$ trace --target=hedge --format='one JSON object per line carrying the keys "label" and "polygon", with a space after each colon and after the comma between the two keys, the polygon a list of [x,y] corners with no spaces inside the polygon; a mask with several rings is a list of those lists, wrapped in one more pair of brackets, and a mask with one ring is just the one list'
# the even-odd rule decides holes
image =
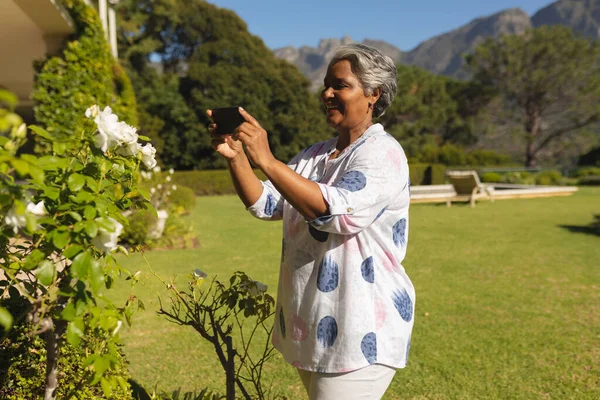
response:
{"label": "hedge", "polygon": [[[199,170],[197,171],[176,171],[172,178],[172,183],[184,186],[192,189],[197,196],[236,194],[228,170]],[[411,183],[413,185],[443,184],[445,180],[445,166],[437,164],[412,164],[409,166]],[[254,170],[261,181],[267,179],[260,170]]]}
{"label": "hedge", "polygon": [[36,75],[32,97],[34,101],[34,115],[37,123],[51,128],[53,132],[60,134],[73,134],[86,109],[94,103],[102,107],[110,106],[120,119],[134,126],[138,125],[135,95],[130,81],[123,69],[113,58],[97,12],[82,0],[63,0],[62,4],[66,7],[76,25],[77,32],[66,41],[59,55],[50,57],[36,64]]}

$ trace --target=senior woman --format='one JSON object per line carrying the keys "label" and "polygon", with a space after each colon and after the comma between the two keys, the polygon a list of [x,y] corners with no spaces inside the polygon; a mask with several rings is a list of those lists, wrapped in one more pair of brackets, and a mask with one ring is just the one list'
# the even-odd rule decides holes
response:
{"label": "senior woman", "polygon": [[[214,149],[227,159],[232,179],[239,196],[252,215],[263,220],[283,220],[283,239],[273,343],[287,362],[296,367],[311,400],[364,399],[380,399],[389,385],[396,369],[405,367],[409,351],[415,300],[414,288],[401,263],[406,253],[408,235],[409,175],[406,157],[399,143],[378,124],[373,124],[372,119],[381,115],[391,103],[397,91],[396,66],[392,60],[369,46],[354,44],[339,48],[328,67],[321,96],[328,124],[338,131],[337,137],[311,146],[299,154],[287,165],[275,159],[269,149],[267,133],[251,115],[240,109],[245,121],[230,135],[214,134],[216,124],[211,124]],[[253,172],[250,163],[262,170],[269,180],[262,183]]]}

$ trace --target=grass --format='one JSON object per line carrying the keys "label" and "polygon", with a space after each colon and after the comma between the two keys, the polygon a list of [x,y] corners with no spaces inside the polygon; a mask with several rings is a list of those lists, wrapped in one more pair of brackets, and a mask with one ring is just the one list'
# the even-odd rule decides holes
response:
{"label": "grass", "polygon": [[[471,399],[494,398],[526,399],[557,398],[598,399],[600,395],[600,238],[585,227],[592,222],[594,213],[600,213],[600,188],[583,188],[572,197],[480,202],[475,209],[460,205],[450,207],[424,204],[412,206],[408,256],[403,263],[417,290],[416,316],[408,367],[398,371],[384,399]],[[225,279],[234,271],[241,270],[269,286],[269,291],[275,295],[281,238],[281,224],[258,221],[247,215],[237,197],[198,197],[197,207],[191,219],[200,237],[201,248],[179,251],[156,251],[145,255],[154,270],[164,277],[186,275],[195,267]],[[147,388],[158,387],[167,391],[200,389],[207,386],[224,392],[224,376],[211,348],[191,329],[170,324],[153,313],[157,307],[156,292],[166,292],[150,274],[140,254],[122,261],[130,269],[142,269],[145,283],[136,288],[137,295],[145,302],[146,310],[135,315],[133,328],[122,333],[133,379]],[[269,367],[268,378],[272,379],[273,391],[294,399],[306,398],[294,369],[277,357]],[[121,284],[115,294],[125,297],[130,289]]]}

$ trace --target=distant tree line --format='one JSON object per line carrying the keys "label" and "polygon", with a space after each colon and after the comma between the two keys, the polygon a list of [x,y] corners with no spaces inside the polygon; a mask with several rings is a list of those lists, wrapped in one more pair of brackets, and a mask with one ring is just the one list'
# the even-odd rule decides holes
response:
{"label": "distant tree line", "polygon": [[[294,66],[275,57],[259,38],[250,34],[245,23],[232,11],[220,8],[201,0],[124,0],[120,6],[120,53],[136,91],[141,126],[145,134],[153,139],[165,166],[181,169],[204,169],[223,168],[225,163],[211,150],[205,109],[240,104],[257,118],[268,132],[274,154],[281,160],[287,160],[311,143],[331,137],[336,133],[326,126],[317,95],[309,90],[309,83]],[[435,75],[417,67],[398,65],[398,94],[392,105],[380,120],[389,132],[401,141],[410,158],[429,162],[449,162],[448,152],[455,153],[464,148],[481,148],[486,133],[504,131],[522,150],[516,159],[528,166],[536,165],[542,155],[547,163],[564,150],[579,145],[582,153],[590,151],[593,144],[599,145],[598,124],[600,117],[600,74],[598,67],[600,48],[598,44],[578,37],[568,28],[555,26],[531,30],[523,35],[502,36],[482,43],[473,54],[467,56],[467,63],[473,79],[466,81]],[[493,148],[472,158],[493,163],[508,160],[494,153]]]}

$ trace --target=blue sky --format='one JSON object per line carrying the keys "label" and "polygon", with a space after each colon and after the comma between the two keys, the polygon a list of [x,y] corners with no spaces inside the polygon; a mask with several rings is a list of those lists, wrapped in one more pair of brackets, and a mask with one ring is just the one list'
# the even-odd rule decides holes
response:
{"label": "blue sky", "polygon": [[338,38],[347,35],[358,41],[368,38],[384,40],[404,50],[410,50],[422,41],[460,26],[478,17],[488,15],[509,8],[519,7],[531,15],[552,2],[551,0],[349,0],[208,0],[218,6],[234,10],[248,25],[250,32],[261,37],[267,46],[273,49],[290,45],[298,47],[302,45],[317,46],[319,38]]}

